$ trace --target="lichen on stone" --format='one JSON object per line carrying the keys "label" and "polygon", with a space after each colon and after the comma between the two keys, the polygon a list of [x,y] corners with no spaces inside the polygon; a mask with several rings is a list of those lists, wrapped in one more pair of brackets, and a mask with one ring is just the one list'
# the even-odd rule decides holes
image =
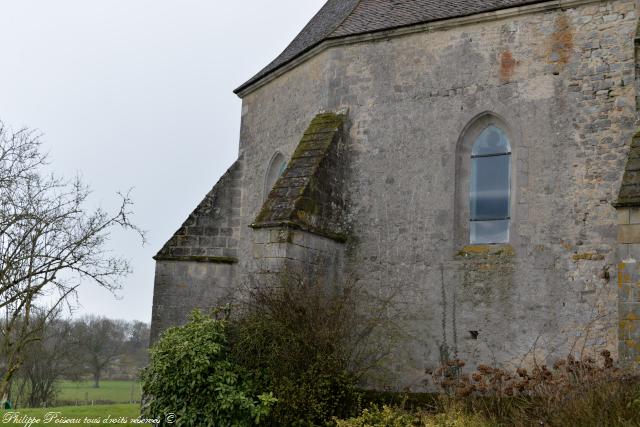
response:
{"label": "lichen on stone", "polygon": [[457,253],[457,257],[470,258],[506,258],[504,259],[515,257],[515,250],[510,244],[502,244],[490,245],[486,245],[467,245]]}
{"label": "lichen on stone", "polygon": [[345,118],[344,114],[328,113],[320,113],[311,121],[285,170],[274,186],[251,227],[262,228],[284,226],[301,229],[340,241],[344,240],[343,222],[344,192],[342,186],[344,180],[341,175],[342,165],[337,153],[339,149],[338,145],[342,137],[342,129]]}
{"label": "lichen on stone", "polygon": [[588,260],[593,261],[604,260],[605,258],[606,257],[602,254],[593,253],[589,252],[584,252],[586,253],[577,253],[572,256],[572,259],[575,261]]}

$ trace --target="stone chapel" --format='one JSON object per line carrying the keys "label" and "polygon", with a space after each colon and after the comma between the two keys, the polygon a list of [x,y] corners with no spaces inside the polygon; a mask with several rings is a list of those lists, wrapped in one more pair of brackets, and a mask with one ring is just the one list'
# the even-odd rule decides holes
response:
{"label": "stone chapel", "polygon": [[152,340],[167,327],[183,323],[192,309],[216,306],[242,282],[292,265],[307,266],[330,280],[353,276],[375,292],[398,288],[410,331],[394,356],[395,387],[420,387],[426,369],[438,365],[443,339],[467,362],[511,363],[543,348],[541,357],[564,356],[576,345],[609,350],[623,363],[640,362],[640,136],[637,132],[640,40],[637,32],[640,1],[627,0],[329,0],[284,51],[266,67],[234,91],[243,100],[238,158],[157,254],[152,323]]}

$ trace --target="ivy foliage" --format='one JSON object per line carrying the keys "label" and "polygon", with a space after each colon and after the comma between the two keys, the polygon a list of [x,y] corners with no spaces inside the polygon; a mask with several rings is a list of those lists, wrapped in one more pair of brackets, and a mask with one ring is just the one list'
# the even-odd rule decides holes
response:
{"label": "ivy foliage", "polygon": [[220,427],[233,426],[240,427],[258,425],[266,417],[277,400],[271,393],[258,393],[249,379],[242,374],[243,370],[229,359],[227,335],[228,320],[216,318],[216,313],[208,315],[196,310],[191,315],[190,321],[184,326],[171,328],[165,331],[159,340],[150,350],[150,364],[143,372],[143,393],[146,397],[146,402],[142,409],[142,417],[158,419],[165,425],[173,421],[173,425],[184,426],[203,426],[208,425]]}

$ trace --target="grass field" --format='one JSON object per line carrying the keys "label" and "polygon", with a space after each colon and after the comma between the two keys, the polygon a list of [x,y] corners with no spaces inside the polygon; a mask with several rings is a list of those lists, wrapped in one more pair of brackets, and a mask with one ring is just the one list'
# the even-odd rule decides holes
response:
{"label": "grass field", "polygon": [[61,381],[59,385],[58,401],[67,402],[71,403],[76,401],[80,404],[93,401],[98,402],[128,403],[132,400],[139,403],[141,394],[141,384],[137,381],[100,381],[100,388],[93,388],[93,381],[87,381],[75,382],[71,381]]}
{"label": "grass field", "polygon": [[[138,417],[140,408],[138,404],[116,404],[112,405],[80,406],[62,407],[56,408],[20,409],[13,411],[2,411],[2,416],[0,419],[0,426],[36,426],[45,424],[60,425],[83,426],[106,424],[121,426],[132,426],[149,425],[151,424],[132,423],[127,421]],[[84,422],[87,417],[89,422]]]}

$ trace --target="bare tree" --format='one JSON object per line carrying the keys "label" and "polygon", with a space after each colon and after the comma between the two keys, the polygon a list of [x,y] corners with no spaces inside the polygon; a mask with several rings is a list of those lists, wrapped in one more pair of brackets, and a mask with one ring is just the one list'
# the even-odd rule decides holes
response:
{"label": "bare tree", "polygon": [[148,364],[148,352],[150,333],[150,328],[148,323],[137,321],[128,322],[128,337],[125,343],[125,353],[121,362],[121,372],[126,374],[129,377],[137,378],[142,370]]}
{"label": "bare tree", "polygon": [[[127,194],[120,194],[121,202],[118,209],[111,213],[99,208],[91,211],[86,205],[89,189],[78,179],[69,181],[43,173],[47,158],[41,151],[40,134],[28,129],[12,130],[0,122],[0,308],[5,316],[0,338],[0,353],[3,357],[0,380],[0,396],[6,396],[9,382],[22,363],[26,346],[31,342],[40,338],[47,319],[74,294],[80,283],[88,279],[113,292],[120,288],[119,279],[130,272],[130,266],[126,260],[107,251],[106,243],[111,231],[117,228],[132,230],[144,237],[143,232],[129,221],[132,202]],[[38,303],[42,311],[36,320],[33,316]]]}
{"label": "bare tree", "polygon": [[28,407],[39,407],[43,405],[50,405],[55,399],[57,392],[57,381],[64,375],[68,375],[76,368],[77,362],[72,340],[71,329],[71,323],[64,319],[60,318],[60,310],[51,316],[44,326],[41,339],[32,342],[27,346],[23,362],[12,383],[12,398],[17,406],[19,402]]}
{"label": "bare tree", "polygon": [[126,322],[110,319],[103,317],[87,316],[74,322],[73,333],[74,341],[83,362],[92,375],[94,380],[94,387],[99,388],[101,378],[105,370],[116,361],[116,359],[124,353],[126,336],[128,326]]}
{"label": "bare tree", "polygon": [[142,350],[146,352],[149,345],[150,333],[150,324],[140,321],[135,320],[129,323],[128,330],[128,334],[127,345],[130,349],[129,352],[133,353]]}

